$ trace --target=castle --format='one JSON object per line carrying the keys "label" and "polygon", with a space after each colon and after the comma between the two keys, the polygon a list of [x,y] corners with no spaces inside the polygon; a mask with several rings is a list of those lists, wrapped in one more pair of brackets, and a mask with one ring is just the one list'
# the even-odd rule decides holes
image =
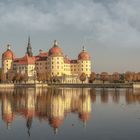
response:
{"label": "castle", "polygon": [[17,73],[25,74],[27,75],[29,80],[31,80],[35,78],[38,74],[48,73],[51,77],[55,76],[60,78],[61,82],[76,83],[79,81],[79,76],[83,73],[84,73],[89,77],[91,73],[91,59],[89,53],[83,48],[83,50],[79,53],[78,58],[79,59],[72,60],[68,58],[68,57],[64,55],[62,50],[59,46],[58,42],[55,40],[53,45],[52,48],[50,48],[48,52],[43,52],[45,51],[40,50],[38,55],[34,56],[32,52],[31,42],[30,41],[30,36],[28,39],[27,50],[24,56],[20,58],[17,58],[12,50],[11,51],[10,45],[7,45],[7,49],[2,55],[2,81],[4,82],[11,81],[12,76]]}

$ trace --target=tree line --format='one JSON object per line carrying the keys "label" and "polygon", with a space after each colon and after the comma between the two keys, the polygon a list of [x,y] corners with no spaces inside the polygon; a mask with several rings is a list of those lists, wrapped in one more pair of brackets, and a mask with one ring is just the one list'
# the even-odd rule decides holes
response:
{"label": "tree line", "polygon": [[[79,77],[79,79],[83,84],[87,79],[89,83],[93,83],[95,81],[102,81],[102,83],[108,82],[111,83],[117,83],[134,82],[140,82],[140,72],[136,73],[137,72],[131,72],[127,71],[129,72],[121,73],[115,72],[111,74],[107,73],[109,72],[104,72],[98,73],[92,72],[90,75],[90,77],[86,77],[88,76],[84,73],[82,73]],[[39,73],[35,76],[37,77],[32,77],[32,80],[36,80],[40,82],[50,82],[54,83],[56,82],[60,82],[60,77],[54,76],[52,76],[48,73]],[[18,73],[14,73],[16,74],[12,74],[8,77],[8,81],[11,82],[24,82],[26,83],[29,79],[28,75],[25,73],[26,74]],[[1,82],[2,73],[0,68],[0,80]]]}
{"label": "tree line", "polygon": [[89,78],[89,83],[93,83],[95,80],[99,80],[103,82],[103,83],[107,81],[111,83],[118,83],[133,82],[140,82],[140,72],[137,73],[133,72],[128,72],[130,71],[126,72],[122,74],[121,73],[115,72],[112,74],[106,73],[108,72],[103,72],[99,74],[97,74],[94,72],[92,72]]}

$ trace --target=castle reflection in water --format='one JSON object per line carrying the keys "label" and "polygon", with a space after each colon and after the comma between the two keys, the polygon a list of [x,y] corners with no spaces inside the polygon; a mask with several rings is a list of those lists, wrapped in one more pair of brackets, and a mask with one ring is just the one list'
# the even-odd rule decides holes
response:
{"label": "castle reflection in water", "polygon": [[62,89],[56,89],[50,88],[48,89],[20,89],[10,90],[0,91],[0,95],[1,111],[2,119],[7,125],[7,129],[11,126],[13,121],[15,120],[17,116],[21,116],[26,119],[26,124],[28,131],[28,132],[30,136],[30,131],[32,124],[33,118],[36,118],[40,120],[44,120],[48,122],[50,126],[54,129],[54,133],[57,133],[58,129],[63,123],[65,119],[69,114],[70,113],[76,113],[83,124],[85,126],[88,120],[89,121],[91,117],[92,105],[92,103],[100,102],[103,103],[109,103],[107,102],[112,101],[115,103],[119,103],[120,99],[120,96],[124,96],[124,98],[127,104],[133,103],[135,102],[140,103],[140,96],[139,92],[133,93],[133,91],[125,89],[125,94],[121,95],[121,90],[106,90],[84,89],[68,89],[70,88]]}

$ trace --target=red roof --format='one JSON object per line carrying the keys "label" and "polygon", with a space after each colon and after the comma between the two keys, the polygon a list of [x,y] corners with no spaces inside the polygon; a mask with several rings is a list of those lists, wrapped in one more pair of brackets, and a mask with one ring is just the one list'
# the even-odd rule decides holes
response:
{"label": "red roof", "polygon": [[79,117],[82,121],[88,121],[90,118],[90,113],[88,112],[83,112],[85,113],[81,113],[80,112]]}
{"label": "red roof", "polygon": [[6,114],[2,116],[4,117],[2,117],[5,122],[10,123],[13,121],[14,117],[15,116],[11,113],[12,114]]}
{"label": "red roof", "polygon": [[66,63],[70,64],[70,59],[68,57],[64,57],[64,63]]}
{"label": "red roof", "polygon": [[78,59],[81,60],[90,60],[90,56],[88,52],[87,51],[83,51],[78,55]]}
{"label": "red roof", "polygon": [[2,55],[2,59],[15,59],[15,56],[13,52],[9,49],[6,50],[8,51],[5,51]]}
{"label": "red roof", "polygon": [[77,60],[71,60],[70,63],[75,64],[77,63]]}
{"label": "red roof", "polygon": [[53,47],[49,50],[48,55],[51,56],[63,56],[63,53],[61,49],[58,45],[56,40],[55,39]]}
{"label": "red roof", "polygon": [[51,126],[54,128],[59,128],[63,122],[63,118],[55,117],[56,118],[51,118],[50,121]]}
{"label": "red roof", "polygon": [[37,56],[42,57],[47,57],[48,56],[48,52],[42,52]]}
{"label": "red roof", "polygon": [[36,61],[42,61],[47,60],[48,54],[48,52],[41,52],[39,55],[35,56]]}
{"label": "red roof", "polygon": [[34,57],[29,57],[27,53],[23,58],[16,58],[14,61],[14,62],[19,64],[22,65],[31,64],[35,64],[35,57],[33,56]]}

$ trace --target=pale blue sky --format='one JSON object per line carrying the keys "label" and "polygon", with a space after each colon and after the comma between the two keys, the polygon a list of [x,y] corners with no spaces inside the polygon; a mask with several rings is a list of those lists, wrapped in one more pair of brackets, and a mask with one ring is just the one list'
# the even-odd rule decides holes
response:
{"label": "pale blue sky", "polygon": [[140,0],[0,0],[0,52],[2,53],[6,48],[6,44],[9,43],[12,45],[12,50],[15,52],[16,56],[23,56],[25,53],[27,42],[28,35],[32,36],[31,37],[31,41],[34,54],[37,54],[39,49],[42,49],[46,51],[52,46],[53,40],[58,40],[63,51],[67,55],[71,58],[75,58],[82,48],[83,44],[90,53],[92,57],[93,65],[95,71],[97,72],[106,71],[111,72],[116,71],[123,72],[128,70],[133,71],[140,71],[140,66],[139,62],[140,56],[140,12]]}

